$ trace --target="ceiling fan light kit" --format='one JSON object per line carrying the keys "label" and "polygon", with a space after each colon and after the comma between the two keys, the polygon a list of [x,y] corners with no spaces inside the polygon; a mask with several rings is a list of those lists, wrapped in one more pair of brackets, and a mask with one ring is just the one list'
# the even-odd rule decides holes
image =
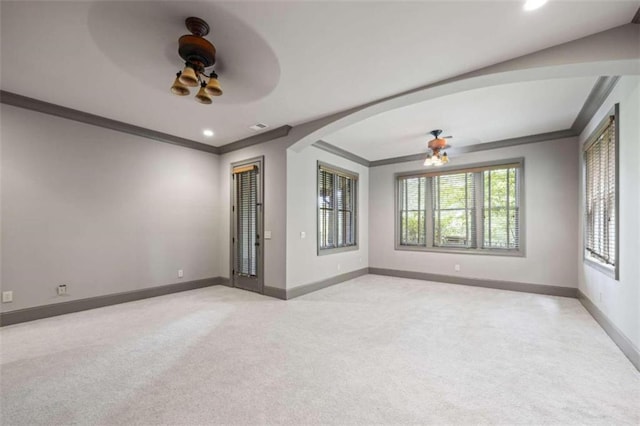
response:
{"label": "ceiling fan light kit", "polygon": [[199,80],[195,70],[192,64],[186,63],[184,68],[180,75],[179,80],[184,86],[191,87],[195,87],[199,86]]}
{"label": "ceiling fan light kit", "polygon": [[217,78],[218,77],[216,73],[215,72],[211,72],[209,76],[209,81],[206,86],[205,89],[206,93],[207,93],[212,96],[221,96],[223,92],[222,91],[221,86]]}
{"label": "ceiling fan light kit", "polygon": [[185,96],[190,94],[190,92],[188,88],[180,81],[180,77],[182,73],[183,72],[179,72],[176,74],[176,78],[171,88],[171,92],[176,95],[181,96]]}
{"label": "ceiling fan light kit", "polygon": [[433,130],[429,133],[433,136],[433,139],[428,142],[427,147],[428,147],[427,156],[424,162],[424,166],[438,166],[446,164],[450,161],[447,153],[443,150],[449,148],[446,139],[451,137],[440,137],[442,130],[436,129],[438,130]]}
{"label": "ceiling fan light kit", "polygon": [[188,17],[185,22],[187,28],[192,34],[181,36],[178,41],[179,46],[178,53],[185,62],[184,70],[178,72],[171,89],[172,93],[179,96],[185,96],[190,94],[189,88],[201,86],[196,95],[196,100],[203,104],[212,104],[212,96],[221,96],[223,92],[217,74],[212,70],[207,76],[205,69],[211,67],[215,64],[215,58],[216,50],[213,44],[203,37],[209,33],[209,25],[202,19],[195,17]]}
{"label": "ceiling fan light kit", "polygon": [[203,104],[210,104],[212,103],[212,99],[210,95],[206,90],[206,83],[202,81],[200,89],[196,95],[196,101]]}

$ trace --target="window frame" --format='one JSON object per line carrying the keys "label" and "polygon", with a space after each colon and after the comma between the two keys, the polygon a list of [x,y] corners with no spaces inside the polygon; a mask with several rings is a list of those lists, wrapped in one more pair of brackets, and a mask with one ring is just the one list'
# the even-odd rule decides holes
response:
{"label": "window frame", "polygon": [[[619,153],[620,147],[620,121],[619,103],[616,103],[612,109],[607,113],[585,141],[581,147],[582,185],[582,200],[581,207],[582,211],[583,239],[582,243],[583,263],[588,266],[601,272],[619,282],[620,260],[620,192],[619,161],[620,157]],[[601,260],[594,256],[590,256],[587,250],[588,228],[586,212],[587,198],[587,175],[586,152],[597,140],[606,127],[611,117],[614,119],[614,130],[615,136],[614,140],[615,148],[615,200],[614,204],[615,208],[615,265],[606,264]]]}
{"label": "window frame", "polygon": [[[393,177],[394,181],[394,249],[400,251],[411,251],[445,253],[518,257],[526,257],[526,224],[525,168],[525,162],[523,157],[459,165],[452,165],[440,167],[433,169],[395,173]],[[454,247],[441,247],[430,245],[429,242],[433,240],[433,221],[431,217],[426,220],[426,246],[400,244],[401,213],[400,206],[400,180],[405,178],[418,177],[430,177],[436,174],[451,174],[469,172],[480,172],[474,175],[476,195],[476,206],[484,206],[484,192],[483,181],[481,172],[487,169],[492,169],[515,164],[519,166],[518,190],[519,194],[518,221],[519,225],[519,249],[505,249],[474,247],[470,248]],[[477,242],[481,241],[483,229],[482,209],[476,209],[476,233],[473,237]],[[430,192],[427,192],[426,202],[430,203]],[[431,210],[427,208],[427,217]]]}
{"label": "window frame", "polygon": [[[327,163],[321,161],[317,161],[316,168],[316,241],[317,255],[320,256],[358,250],[359,246],[359,174],[355,172]],[[320,174],[322,169],[331,171],[335,177],[341,175],[350,178],[352,182],[353,218],[353,236],[354,244],[347,246],[322,248],[320,238],[321,229],[320,228],[320,204],[319,199],[320,195],[319,190]],[[338,219],[337,221],[337,214],[334,223],[334,232],[337,234]],[[333,210],[337,213],[338,209],[337,199]],[[338,180],[334,178],[334,183]]]}

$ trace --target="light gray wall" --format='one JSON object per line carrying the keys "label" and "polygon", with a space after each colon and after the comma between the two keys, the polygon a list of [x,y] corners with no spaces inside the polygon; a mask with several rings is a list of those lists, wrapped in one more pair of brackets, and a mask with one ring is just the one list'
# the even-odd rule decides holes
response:
{"label": "light gray wall", "polygon": [[577,228],[579,239],[578,252],[579,274],[579,288],[637,348],[640,348],[640,118],[640,76],[623,76],[615,88],[580,136],[579,141],[578,158],[582,166],[582,144],[587,140],[603,118],[607,115],[616,103],[620,103],[619,192],[619,282],[583,262],[583,168],[580,166],[580,200],[578,208],[579,220]]}
{"label": "light gray wall", "polygon": [[[2,304],[1,308],[6,311],[217,276],[221,275],[219,237],[219,159],[216,155],[151,140],[2,104],[1,147],[2,289],[14,291],[14,302]],[[54,289],[61,283],[69,285],[68,296],[58,297]],[[177,271],[181,267],[185,276],[178,280]]]}
{"label": "light gray wall", "polygon": [[285,137],[264,143],[255,145],[225,154],[220,157],[219,185],[220,200],[218,213],[220,217],[218,246],[220,275],[229,278],[230,246],[231,192],[231,164],[240,161],[264,155],[264,231],[272,231],[272,239],[263,241],[264,257],[264,285],[284,289],[286,284],[286,178],[286,149],[289,142],[289,138]]}
{"label": "light gray wall", "polygon": [[[287,289],[327,279],[335,276],[367,267],[369,260],[368,256],[369,242],[368,238],[369,198],[369,168],[346,159],[311,146],[299,152],[288,149],[287,154],[287,198],[290,202],[287,207]],[[317,251],[317,161],[321,161],[359,174],[358,191],[358,249],[356,250],[318,256]],[[300,236],[301,231],[307,235],[303,240]]]}
{"label": "light gray wall", "polygon": [[[422,161],[396,164],[370,168],[370,194],[369,247],[370,267],[391,269],[468,277],[570,287],[577,287],[577,270],[574,259],[577,241],[577,231],[574,226],[577,220],[578,164],[575,154],[577,143],[576,137],[459,155],[452,155],[450,166],[470,164],[488,161],[525,157],[525,207],[526,257],[520,257],[404,251],[394,250],[394,173],[425,170]],[[459,273],[454,270],[456,263],[462,267]]]}

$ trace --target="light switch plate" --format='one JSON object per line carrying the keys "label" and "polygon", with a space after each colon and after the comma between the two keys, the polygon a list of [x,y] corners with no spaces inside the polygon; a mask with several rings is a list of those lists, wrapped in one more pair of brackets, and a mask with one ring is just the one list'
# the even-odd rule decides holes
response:
{"label": "light switch plate", "polygon": [[2,294],[2,303],[8,303],[13,301],[13,292],[11,291],[3,291]]}
{"label": "light switch plate", "polygon": [[302,231],[301,233],[300,231],[300,239],[305,239],[306,237],[306,232]]}
{"label": "light switch plate", "polygon": [[265,231],[264,236],[265,239],[268,240],[272,238],[272,235],[271,231]]}

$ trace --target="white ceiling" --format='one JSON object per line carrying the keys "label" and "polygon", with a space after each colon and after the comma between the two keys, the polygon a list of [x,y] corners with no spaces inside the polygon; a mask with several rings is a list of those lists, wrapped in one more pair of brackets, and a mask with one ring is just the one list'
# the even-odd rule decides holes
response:
{"label": "white ceiling", "polygon": [[569,79],[560,79],[508,84],[472,90],[438,98],[428,101],[389,111],[356,123],[326,137],[325,141],[371,161],[425,152],[427,142],[433,138],[428,132],[435,129],[442,129],[445,135],[452,135],[448,145],[454,148],[555,131],[570,129],[597,79],[592,77]]}
{"label": "white ceiling", "polygon": [[[182,1],[142,2],[71,2],[1,1],[1,89],[11,92],[209,144],[218,146],[255,134],[247,128],[260,121],[274,128],[286,124],[295,125],[375,100],[630,22],[638,6],[638,1],[551,1],[536,12],[523,12],[522,1],[317,2],[194,2]],[[169,85],[182,64],[177,54],[177,38],[186,32],[184,18],[194,15],[209,21],[211,28],[209,39],[218,47],[218,69],[225,94],[209,107],[196,103],[192,97],[177,97],[169,94]],[[461,128],[465,136],[482,137],[482,129]],[[204,127],[213,129],[217,136],[208,140],[201,134]]]}

